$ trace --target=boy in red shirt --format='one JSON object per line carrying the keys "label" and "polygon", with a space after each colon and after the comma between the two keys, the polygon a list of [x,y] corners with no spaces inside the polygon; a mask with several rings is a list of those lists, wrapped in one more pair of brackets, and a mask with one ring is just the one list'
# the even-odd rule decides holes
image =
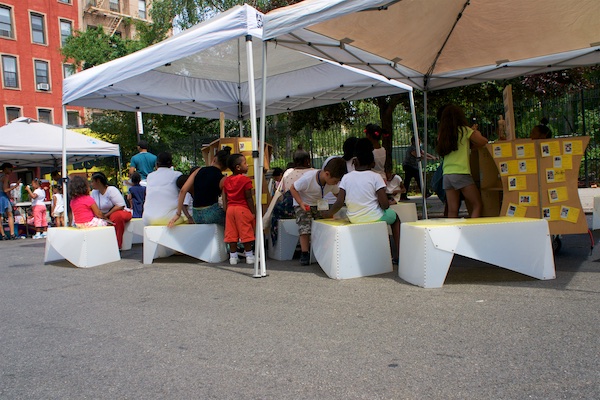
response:
{"label": "boy in red shirt", "polygon": [[254,231],[255,221],[255,207],[252,195],[252,181],[245,174],[248,170],[248,165],[245,156],[241,154],[232,154],[227,161],[227,166],[234,173],[223,181],[223,207],[226,213],[224,241],[229,244],[230,252],[230,264],[234,265],[238,263],[237,244],[239,240],[243,243],[247,264],[254,264],[255,258],[252,249],[252,244],[255,239]]}

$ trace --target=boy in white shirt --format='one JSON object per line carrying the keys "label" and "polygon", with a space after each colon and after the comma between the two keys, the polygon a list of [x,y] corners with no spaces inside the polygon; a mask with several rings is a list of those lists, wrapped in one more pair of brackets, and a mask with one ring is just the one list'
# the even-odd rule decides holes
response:
{"label": "boy in white shirt", "polygon": [[340,158],[335,158],[328,162],[324,169],[307,172],[291,186],[290,191],[294,199],[294,208],[296,216],[296,221],[299,227],[301,252],[300,265],[307,265],[310,263],[309,248],[312,220],[321,218],[321,211],[329,211],[329,205],[324,196],[329,192],[336,194],[339,192],[338,184],[343,176],[346,172],[346,162]]}
{"label": "boy in white shirt", "polygon": [[402,179],[399,175],[395,174],[391,169],[386,169],[386,193],[391,204],[396,204],[400,199],[401,194],[406,192]]}

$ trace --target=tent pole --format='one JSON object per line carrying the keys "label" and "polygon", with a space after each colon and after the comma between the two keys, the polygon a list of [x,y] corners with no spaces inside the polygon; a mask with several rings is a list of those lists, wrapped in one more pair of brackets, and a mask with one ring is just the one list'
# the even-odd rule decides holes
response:
{"label": "tent pole", "polygon": [[[259,168],[261,172],[261,178],[260,182],[261,192],[261,199],[262,197],[262,174],[264,171],[265,148],[266,114],[266,90],[267,70],[267,57],[268,43],[263,41],[262,61],[261,100],[260,131],[259,146]],[[260,231],[257,230],[257,234],[263,239],[263,246],[260,253],[260,273],[261,277],[266,276],[266,257],[264,247],[264,225]],[[262,204],[260,201],[257,205],[257,210],[256,215],[261,221],[262,226]]]}
{"label": "tent pole", "polygon": [[63,105],[62,110],[62,163],[61,174],[63,181],[62,180],[63,192],[63,196],[65,207],[65,211],[64,216],[65,226],[69,226],[69,216],[67,211],[68,209],[68,196],[67,183],[68,179],[67,174],[67,165],[66,142],[66,134],[67,116],[66,107],[67,106]]}
{"label": "tent pole", "polygon": [[262,195],[262,171],[259,164],[259,146],[257,137],[256,114],[256,97],[254,81],[252,35],[246,35],[246,48],[248,75],[249,104],[251,129],[252,149],[252,154],[254,169],[255,191],[255,205],[257,211],[255,237],[255,254],[254,273],[253,277],[260,278],[259,267],[259,261],[260,257],[264,251],[263,235],[262,216],[259,217],[258,211],[260,207]]}
{"label": "tent pole", "polygon": [[[428,114],[428,99],[427,90],[424,90],[423,99],[424,103],[423,130],[424,134],[423,145],[425,153],[425,157],[422,159],[420,164],[424,164],[425,172],[427,165],[428,141],[428,122],[427,118]],[[421,185],[421,191],[424,200],[426,198],[426,194],[428,191],[427,186],[427,179],[426,174],[421,174],[423,177]],[[424,219],[427,219],[425,211],[424,215]],[[423,207],[425,210],[425,201]]]}
{"label": "tent pole", "polygon": [[422,206],[423,210],[422,214],[424,219],[428,219],[427,213],[426,198],[426,194],[427,192],[423,178],[423,167],[422,163],[420,159],[420,143],[416,115],[414,98],[414,94],[412,90],[409,93],[410,104],[413,127],[415,142],[417,157],[419,160],[418,164],[419,172],[419,176],[421,187],[423,207]]}

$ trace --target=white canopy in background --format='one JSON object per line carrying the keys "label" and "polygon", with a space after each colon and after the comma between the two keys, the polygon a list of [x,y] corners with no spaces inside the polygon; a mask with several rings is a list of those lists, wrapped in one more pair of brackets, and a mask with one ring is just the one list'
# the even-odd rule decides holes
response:
{"label": "white canopy in background", "polygon": [[[0,163],[9,162],[18,167],[57,167],[61,166],[62,148],[62,127],[39,122],[31,118],[21,117],[0,128]],[[78,162],[91,161],[103,157],[120,156],[119,145],[113,144],[69,130],[67,130],[67,159],[69,164]]]}
{"label": "white canopy in background", "polygon": [[[222,14],[155,45],[121,58],[81,72],[66,79],[63,86],[63,103],[94,108],[212,118],[219,118],[222,111],[229,120],[246,119],[250,117],[250,96],[246,44],[246,35],[254,36],[253,51],[259,57],[262,52],[262,14],[248,5],[235,7]],[[350,100],[368,98],[413,90],[408,86],[373,74],[328,62],[279,46],[271,45],[268,49],[268,70],[266,94],[266,115],[305,109]],[[261,58],[255,57],[253,67],[257,89],[261,84]],[[262,94],[257,90],[256,94],[257,102],[261,101]]]}
{"label": "white canopy in background", "polygon": [[300,3],[275,10],[265,15],[263,39],[271,39],[281,45],[395,79],[422,90],[434,90],[557,70],[600,63],[600,0],[394,0],[306,0]]}

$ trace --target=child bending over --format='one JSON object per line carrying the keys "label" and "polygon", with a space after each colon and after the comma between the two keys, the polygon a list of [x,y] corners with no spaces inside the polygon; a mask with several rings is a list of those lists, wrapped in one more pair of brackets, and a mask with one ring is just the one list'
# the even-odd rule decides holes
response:
{"label": "child bending over", "polygon": [[93,198],[89,195],[90,189],[87,180],[79,176],[73,176],[69,182],[69,194],[71,197],[70,203],[74,222],[77,228],[84,228],[105,226],[109,225],[110,221],[104,219],[102,214]]}
{"label": "child bending over", "polygon": [[312,220],[321,218],[321,212],[329,210],[329,205],[325,197],[326,194],[331,192],[335,194],[339,192],[338,184],[346,172],[346,161],[341,158],[333,158],[325,165],[324,169],[311,171],[305,173],[291,186],[290,191],[294,200],[294,208],[296,216],[296,221],[299,227],[299,234],[301,249],[302,250],[300,261],[301,265],[309,265],[310,261],[309,252],[310,237]]}
{"label": "child bending over", "polygon": [[255,258],[252,249],[252,244],[255,239],[254,231],[255,219],[255,207],[252,195],[252,181],[245,174],[248,170],[248,165],[245,156],[239,153],[230,155],[227,161],[227,166],[233,173],[233,175],[226,177],[223,183],[223,208],[226,212],[224,241],[229,244],[230,254],[230,264],[234,265],[238,263],[237,245],[238,240],[243,243],[247,264],[254,264]]}
{"label": "child bending over", "polygon": [[397,215],[389,206],[385,183],[379,174],[371,170],[374,164],[373,147],[369,139],[363,138],[358,140],[355,149],[355,170],[345,175],[340,182],[337,200],[329,212],[323,213],[323,217],[330,217],[338,211],[345,202],[347,207],[347,215],[351,223],[362,223],[380,221],[384,221],[391,226],[395,245],[393,247],[393,263],[398,264],[398,251],[400,231],[400,221]]}

